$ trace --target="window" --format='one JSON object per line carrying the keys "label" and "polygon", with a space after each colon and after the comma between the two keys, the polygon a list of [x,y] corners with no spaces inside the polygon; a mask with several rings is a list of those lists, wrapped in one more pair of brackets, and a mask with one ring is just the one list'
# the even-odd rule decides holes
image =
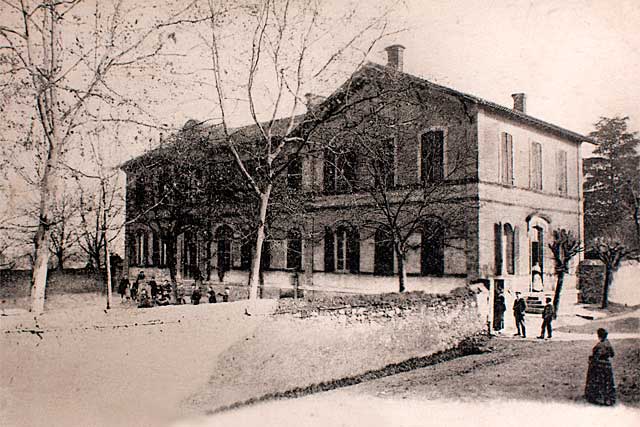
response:
{"label": "window", "polygon": [[302,240],[300,231],[297,229],[292,229],[288,231],[287,238],[287,269],[293,269],[299,271],[302,269]]}
{"label": "window", "polygon": [[421,137],[421,153],[420,172],[422,182],[436,182],[441,181],[444,177],[444,169],[443,165],[444,161],[444,131],[440,130],[425,132]]}
{"label": "window", "polygon": [[516,236],[514,228],[509,224],[505,224],[504,228],[505,242],[505,250],[506,266],[507,274],[511,275],[515,274],[516,256],[516,244],[517,244],[515,236]]}
{"label": "window", "polygon": [[232,253],[233,231],[228,225],[220,225],[216,231],[215,238],[217,241],[217,268],[219,272],[226,272],[232,269]]}
{"label": "window", "polygon": [[330,256],[330,259],[335,259],[335,266],[330,270],[333,271],[357,273],[359,272],[360,257],[359,234],[356,228],[345,225],[340,225],[337,229],[335,235],[335,240],[331,239],[334,237],[332,232],[327,238],[332,240],[329,245],[332,249],[335,245],[335,257]]}
{"label": "window", "polygon": [[558,193],[562,195],[567,195],[567,175],[567,155],[566,151],[559,150],[557,154],[557,185]]}
{"label": "window", "polygon": [[325,192],[330,193],[335,192],[336,166],[336,155],[334,150],[331,146],[324,149],[324,188]]}
{"label": "window", "polygon": [[421,275],[426,276],[431,275],[440,276],[444,274],[444,228],[440,221],[433,219],[425,222],[422,228],[421,263]]}
{"label": "window", "polygon": [[376,230],[374,238],[374,275],[390,276],[394,274],[394,250],[392,234],[388,228],[381,227]]}
{"label": "window", "polygon": [[143,206],[145,202],[145,197],[146,185],[142,176],[138,176],[135,181],[134,188],[134,198],[135,204],[139,207]]}
{"label": "window", "polygon": [[533,233],[531,237],[531,268],[537,264],[540,268],[541,276],[544,272],[544,231],[542,227],[536,226],[533,229]]}
{"label": "window", "polygon": [[287,168],[287,186],[289,190],[297,191],[301,189],[302,185],[302,162],[300,158],[296,158],[289,161]]}
{"label": "window", "polygon": [[330,227],[325,227],[324,244],[324,272],[333,272],[335,271],[334,234]]}
{"label": "window", "polygon": [[249,271],[251,267],[252,253],[252,243],[247,239],[241,244],[240,265],[240,269],[243,271]]}
{"label": "window", "polygon": [[159,265],[160,253],[160,246],[158,236],[157,234],[154,230],[152,233],[152,265],[157,267]]}
{"label": "window", "polygon": [[136,266],[137,264],[137,257],[136,240],[136,236],[130,236],[129,239],[129,265],[132,266]]}
{"label": "window", "polygon": [[136,244],[135,246],[137,250],[136,257],[136,265],[141,266],[148,266],[148,237],[146,232],[138,231],[136,238]]}
{"label": "window", "polygon": [[513,164],[513,142],[512,137],[509,133],[503,132],[501,140],[501,183],[507,185],[514,185]]}
{"label": "window", "polygon": [[530,159],[530,189],[539,191],[543,190],[542,185],[543,180],[542,175],[542,145],[536,142],[532,142],[531,146]]}
{"label": "window", "polygon": [[330,193],[336,193],[341,194],[353,191],[355,185],[356,171],[356,166],[357,158],[355,153],[351,151],[338,151],[334,148],[328,146],[325,150],[324,169],[324,184],[325,192]]}
{"label": "window", "polygon": [[395,187],[396,181],[396,165],[395,161],[396,155],[395,139],[391,138],[382,141],[377,157],[374,161],[373,168],[375,175],[375,177],[380,185],[387,189]]}

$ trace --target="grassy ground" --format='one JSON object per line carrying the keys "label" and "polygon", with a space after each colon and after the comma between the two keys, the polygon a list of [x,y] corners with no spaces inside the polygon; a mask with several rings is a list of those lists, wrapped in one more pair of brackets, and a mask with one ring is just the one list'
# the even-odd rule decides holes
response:
{"label": "grassy ground", "polygon": [[[549,402],[582,402],[588,357],[595,342],[583,341],[540,341],[508,339],[499,339],[492,342],[493,351],[485,354],[468,356],[433,366],[356,386],[351,392],[402,398],[465,400],[479,400],[510,399]],[[618,390],[619,401],[629,406],[640,407],[640,339],[628,339],[612,341],[616,354],[613,362]]]}

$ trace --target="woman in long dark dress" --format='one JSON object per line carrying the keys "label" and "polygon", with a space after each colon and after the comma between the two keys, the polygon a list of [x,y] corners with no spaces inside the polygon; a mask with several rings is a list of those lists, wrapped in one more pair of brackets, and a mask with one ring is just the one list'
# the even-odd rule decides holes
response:
{"label": "woman in long dark dress", "polygon": [[593,349],[592,355],[589,359],[589,363],[585,391],[585,397],[587,401],[591,403],[609,406],[614,405],[616,401],[616,395],[613,371],[610,358],[614,357],[614,351],[607,338],[608,333],[605,329],[601,328],[597,330],[599,341]]}

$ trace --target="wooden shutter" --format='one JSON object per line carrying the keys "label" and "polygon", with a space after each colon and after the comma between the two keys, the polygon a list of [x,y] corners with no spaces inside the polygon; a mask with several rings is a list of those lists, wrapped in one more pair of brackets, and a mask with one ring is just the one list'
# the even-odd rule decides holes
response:
{"label": "wooden shutter", "polygon": [[348,264],[349,271],[352,273],[359,273],[360,263],[360,248],[359,233],[354,229],[349,230],[347,242]]}
{"label": "wooden shutter", "polygon": [[152,263],[155,267],[160,265],[160,243],[156,231],[152,232]]}
{"label": "wooden shutter", "polygon": [[503,252],[502,247],[502,227],[499,223],[494,225],[494,245],[495,255],[495,275],[501,275],[502,273],[503,256],[502,255]]}
{"label": "wooden shutter", "polygon": [[324,247],[324,272],[331,272],[335,271],[334,246],[334,235],[332,229],[328,227],[325,228]]}

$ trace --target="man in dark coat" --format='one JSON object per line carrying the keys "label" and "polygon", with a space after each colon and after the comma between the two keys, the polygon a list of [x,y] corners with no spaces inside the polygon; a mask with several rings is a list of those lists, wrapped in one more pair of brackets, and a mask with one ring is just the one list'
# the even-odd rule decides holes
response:
{"label": "man in dark coat", "polygon": [[552,322],[554,314],[554,310],[551,301],[551,297],[546,297],[546,304],[543,310],[542,316],[543,320],[540,337],[539,335],[538,339],[545,339],[545,328],[547,331],[548,338],[552,338]]}
{"label": "man in dark coat", "polygon": [[152,276],[151,280],[149,281],[149,285],[151,297],[152,300],[155,300],[157,298],[158,292],[158,286],[155,280],[155,276]]}
{"label": "man in dark coat", "polygon": [[516,324],[517,330],[516,336],[521,336],[526,339],[525,313],[526,307],[526,302],[521,296],[521,292],[516,292],[516,298],[513,305],[513,312]]}

